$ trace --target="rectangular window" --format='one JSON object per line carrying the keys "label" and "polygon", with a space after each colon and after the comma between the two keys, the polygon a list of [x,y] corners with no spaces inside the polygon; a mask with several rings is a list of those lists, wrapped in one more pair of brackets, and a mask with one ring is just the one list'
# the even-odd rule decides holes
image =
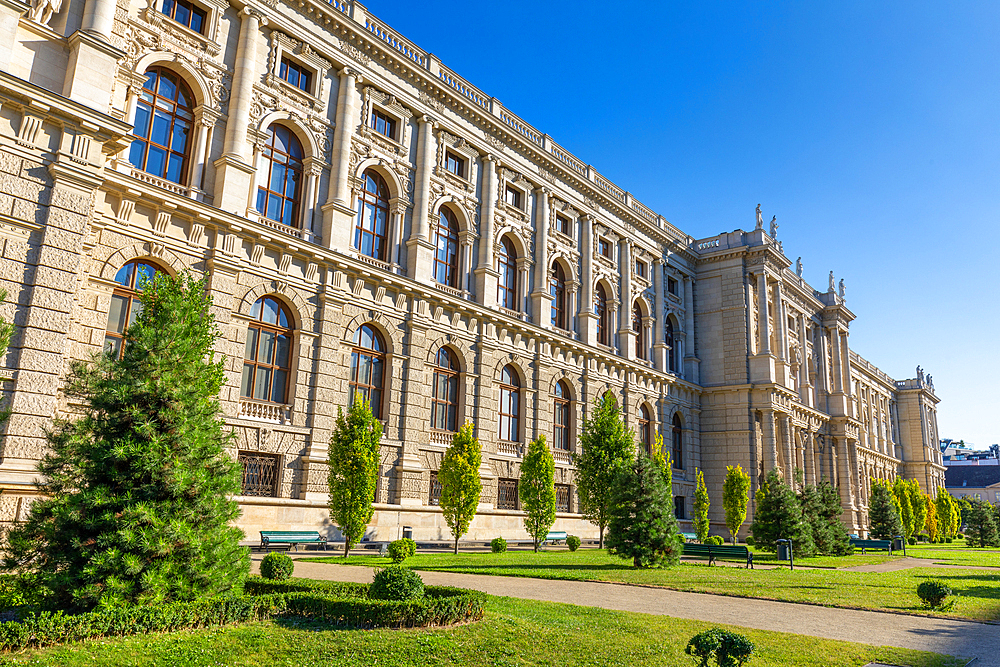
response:
{"label": "rectangular window", "polygon": [[465,178],[465,161],[452,152],[448,151],[445,156],[446,170],[462,178]]}
{"label": "rectangular window", "polygon": [[678,282],[676,279],[668,277],[667,280],[667,291],[671,294],[677,296],[678,294]]}
{"label": "rectangular window", "polygon": [[277,497],[280,456],[276,455],[240,451],[238,457],[238,461],[242,468],[242,495],[248,496],[271,497]]}
{"label": "rectangular window", "polygon": [[522,193],[518,190],[509,186],[505,190],[505,199],[506,203],[518,209],[522,209]]}
{"label": "rectangular window", "polygon": [[199,8],[193,4],[184,0],[163,0],[161,12],[177,22],[203,35],[203,32],[206,24],[207,12]]}
{"label": "rectangular window", "polygon": [[279,77],[293,86],[311,94],[312,91],[311,86],[312,73],[304,67],[286,58],[281,58]]}
{"label": "rectangular window", "polygon": [[442,486],[438,478],[438,474],[435,470],[430,473],[429,496],[429,500],[428,498],[429,505],[436,506],[440,505],[440,499],[442,490]]}
{"label": "rectangular window", "polygon": [[556,217],[556,230],[561,233],[565,235],[570,236],[570,227],[571,223],[569,218],[565,216],[557,214]]}
{"label": "rectangular window", "polygon": [[396,120],[381,112],[373,109],[371,119],[371,128],[377,132],[391,139],[396,140]]}
{"label": "rectangular window", "polygon": [[518,480],[514,479],[499,479],[498,484],[497,509],[514,510],[518,510]]}
{"label": "rectangular window", "polygon": [[674,508],[675,518],[680,520],[685,519],[685,500],[684,496],[675,496],[674,501]]}
{"label": "rectangular window", "polygon": [[598,238],[598,253],[604,257],[611,258],[611,247],[609,241],[603,238]]}
{"label": "rectangular window", "polygon": [[556,502],[556,512],[570,512],[570,486],[563,484],[555,484]]}
{"label": "rectangular window", "polygon": [[641,261],[636,261],[636,275],[642,278],[646,278],[646,263]]}

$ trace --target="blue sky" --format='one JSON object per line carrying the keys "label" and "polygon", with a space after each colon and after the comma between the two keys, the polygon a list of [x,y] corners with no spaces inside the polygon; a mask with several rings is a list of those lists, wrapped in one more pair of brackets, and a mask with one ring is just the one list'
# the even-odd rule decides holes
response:
{"label": "blue sky", "polygon": [[807,280],[824,290],[829,270],[846,280],[848,306],[858,317],[851,329],[850,347],[896,378],[913,377],[918,363],[933,375],[938,394],[940,435],[984,446],[1000,441],[1000,352],[998,348],[997,264],[994,237],[1000,210],[1000,2],[659,2],[420,3],[370,0],[368,10],[599,171],[686,232],[698,238],[752,226],[757,202],[768,220],[776,214],[787,257],[802,256]]}

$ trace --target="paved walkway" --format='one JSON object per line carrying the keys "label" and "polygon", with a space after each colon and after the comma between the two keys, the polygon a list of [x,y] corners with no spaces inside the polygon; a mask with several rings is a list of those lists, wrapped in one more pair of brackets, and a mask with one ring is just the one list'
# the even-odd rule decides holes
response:
{"label": "paved walkway", "polygon": [[[973,622],[887,613],[831,608],[818,606],[674,591],[663,589],[619,584],[566,581],[422,571],[421,576],[427,584],[465,587],[495,595],[574,604],[617,610],[654,614],[875,645],[883,645],[922,650],[976,659],[975,667],[1000,666],[1000,626]],[[370,582],[373,574],[372,568],[299,562],[295,570],[296,576],[328,580]],[[262,555],[254,554],[254,570]]]}

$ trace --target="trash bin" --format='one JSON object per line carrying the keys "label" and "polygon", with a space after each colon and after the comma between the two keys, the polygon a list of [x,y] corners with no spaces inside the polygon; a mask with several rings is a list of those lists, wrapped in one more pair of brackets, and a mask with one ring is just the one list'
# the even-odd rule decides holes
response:
{"label": "trash bin", "polygon": [[900,551],[900,552],[904,551],[903,538],[897,537],[892,539],[892,551]]}
{"label": "trash bin", "polygon": [[404,526],[402,532],[402,537],[405,539],[412,539],[412,527]]}
{"label": "trash bin", "polygon": [[783,561],[789,560],[789,555],[788,546],[787,542],[779,542],[777,545],[777,559]]}

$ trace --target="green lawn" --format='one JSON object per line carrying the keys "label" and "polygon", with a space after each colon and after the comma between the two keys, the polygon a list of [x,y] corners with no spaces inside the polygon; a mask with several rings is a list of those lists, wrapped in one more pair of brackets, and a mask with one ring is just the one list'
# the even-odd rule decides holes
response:
{"label": "green lawn", "polygon": [[[863,554],[859,553],[847,556],[818,556],[806,558],[795,557],[795,565],[834,569],[864,565],[878,564],[900,558],[896,555],[889,556],[887,552],[874,552]],[[778,561],[775,553],[751,549],[754,553],[754,563],[779,564],[787,566],[787,561]]]}
{"label": "green lawn", "polygon": [[[461,665],[508,667],[527,665],[619,665],[626,667],[696,664],[682,652],[689,638],[712,625],[701,622],[559,604],[490,597],[484,621],[446,629],[357,631],[336,629],[322,624],[291,620],[91,642],[3,657],[0,664],[76,667],[108,665],[115,667],[183,665],[189,667],[225,665],[253,667],[264,665],[366,667]],[[965,661],[930,653],[849,643],[787,634],[728,627],[747,636],[759,647],[751,667],[861,665],[874,661],[917,667],[959,667]]]}
{"label": "green lawn", "polygon": [[[504,553],[417,554],[404,563],[415,569],[554,579],[591,580],[662,586],[677,590],[820,604],[830,606],[884,610],[985,620],[1000,620],[1000,572],[916,568],[884,573],[851,572],[827,569],[755,569],[686,564],[675,568],[636,570],[627,562],[601,551],[588,549],[575,552],[559,551],[540,552],[518,551]],[[915,593],[918,584],[928,578],[943,579],[958,595],[951,611],[933,613],[923,608]],[[370,556],[351,556],[346,564],[377,566],[389,564],[389,559]],[[345,564],[343,557],[305,558],[309,561]]]}
{"label": "green lawn", "polygon": [[929,559],[939,563],[974,567],[979,566],[1000,567],[1000,549],[993,547],[980,548],[967,546],[965,540],[957,540],[950,544],[920,544],[907,547],[907,556],[916,558]]}

